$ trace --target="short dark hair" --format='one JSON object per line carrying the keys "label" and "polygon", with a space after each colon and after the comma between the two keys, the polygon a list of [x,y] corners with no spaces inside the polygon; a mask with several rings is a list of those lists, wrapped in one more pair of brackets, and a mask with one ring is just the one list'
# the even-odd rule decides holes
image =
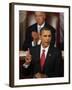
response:
{"label": "short dark hair", "polygon": [[42,29],[41,27],[40,33],[41,35],[42,31],[47,30],[45,31],[50,31],[52,35],[52,31],[50,27],[43,27]]}

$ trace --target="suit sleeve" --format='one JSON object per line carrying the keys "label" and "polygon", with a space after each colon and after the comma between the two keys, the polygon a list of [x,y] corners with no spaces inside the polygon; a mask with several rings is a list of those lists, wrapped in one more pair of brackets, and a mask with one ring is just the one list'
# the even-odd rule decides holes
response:
{"label": "suit sleeve", "polygon": [[24,79],[28,78],[32,78],[33,76],[33,72],[32,61],[30,64],[27,68],[24,66],[25,60],[23,63],[19,65],[20,67],[19,71],[20,71],[19,75],[20,73],[19,78],[21,79],[23,79],[26,78]]}
{"label": "suit sleeve", "polygon": [[20,65],[20,79],[28,78],[32,78],[32,66],[31,65],[27,68],[26,68],[22,65]]}

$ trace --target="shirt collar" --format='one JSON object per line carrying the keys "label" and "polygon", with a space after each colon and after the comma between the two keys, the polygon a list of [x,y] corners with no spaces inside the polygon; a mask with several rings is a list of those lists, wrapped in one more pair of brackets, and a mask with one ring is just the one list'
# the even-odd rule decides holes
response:
{"label": "shirt collar", "polygon": [[39,27],[43,28],[45,24],[45,22],[41,25],[38,24],[38,28]]}
{"label": "shirt collar", "polygon": [[[41,40],[38,40],[37,45],[40,45],[41,44]],[[34,44],[34,41],[32,41],[32,46],[36,46]]]}
{"label": "shirt collar", "polygon": [[40,55],[41,58],[42,52],[44,50],[45,50],[45,58],[46,58],[49,48],[49,46],[45,48],[43,48],[42,44],[41,46]]}
{"label": "shirt collar", "polygon": [[41,50],[43,50],[43,48],[45,51],[48,50],[49,46],[45,48],[44,49],[43,46],[41,44]]}

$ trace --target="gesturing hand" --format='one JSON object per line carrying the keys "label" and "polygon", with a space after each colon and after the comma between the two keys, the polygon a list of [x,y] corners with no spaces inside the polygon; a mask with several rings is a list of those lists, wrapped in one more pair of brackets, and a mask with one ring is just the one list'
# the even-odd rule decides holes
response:
{"label": "gesturing hand", "polygon": [[29,48],[28,49],[25,59],[25,64],[30,64],[32,59],[32,56],[31,56]]}
{"label": "gesturing hand", "polygon": [[48,76],[45,74],[43,74],[39,72],[35,74],[34,77],[37,78],[46,78]]}

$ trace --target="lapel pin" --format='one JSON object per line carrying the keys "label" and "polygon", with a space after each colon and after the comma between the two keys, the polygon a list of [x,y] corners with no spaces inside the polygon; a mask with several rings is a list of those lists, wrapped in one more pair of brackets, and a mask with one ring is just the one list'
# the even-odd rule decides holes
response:
{"label": "lapel pin", "polygon": [[51,54],[48,55],[51,56]]}

